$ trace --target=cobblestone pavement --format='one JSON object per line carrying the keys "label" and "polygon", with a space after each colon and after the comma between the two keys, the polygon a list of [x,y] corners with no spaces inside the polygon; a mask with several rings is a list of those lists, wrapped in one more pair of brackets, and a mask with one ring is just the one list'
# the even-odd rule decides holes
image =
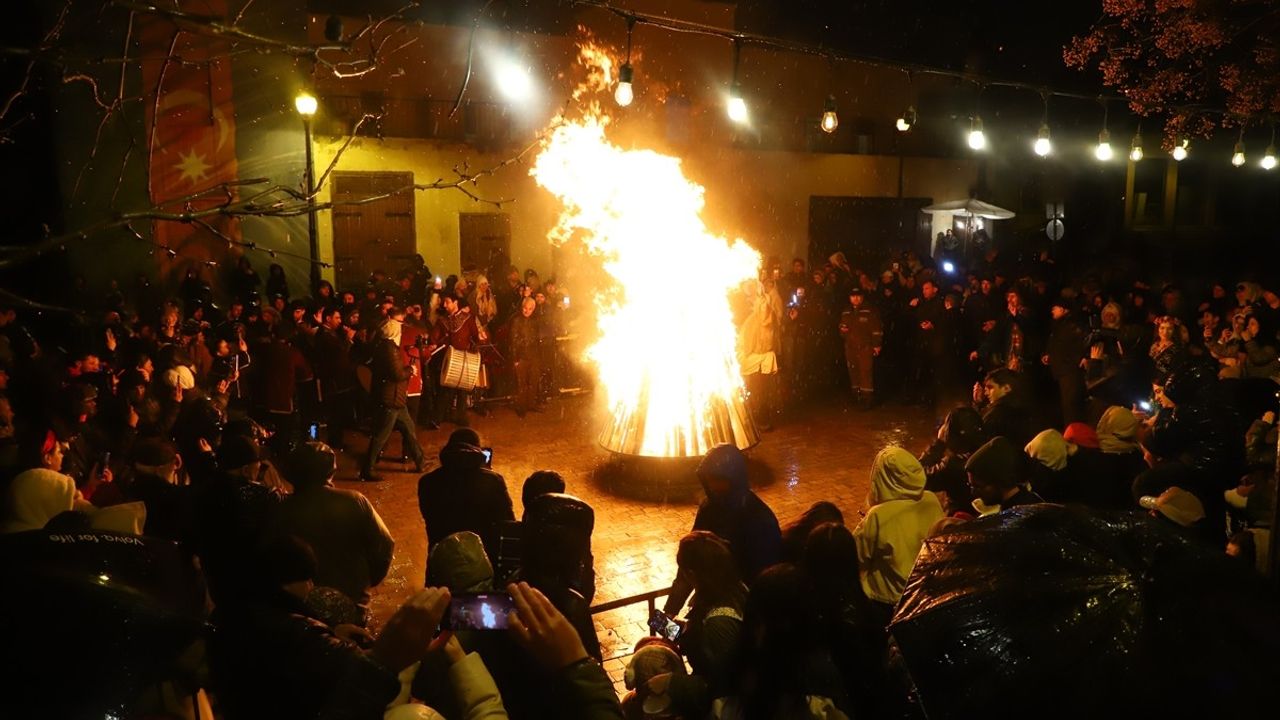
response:
{"label": "cobblestone pavement", "polygon": [[[473,426],[494,450],[493,468],[504,476],[520,517],[520,487],[527,476],[537,469],[554,469],[565,477],[569,492],[591,503],[596,517],[593,547],[597,577],[596,604],[667,587],[675,575],[676,542],[689,529],[700,497],[690,461],[659,479],[645,469],[645,479],[625,481],[597,472],[611,457],[595,443],[602,410],[593,396],[561,398],[552,402],[546,411],[521,420],[508,408],[496,407],[485,417],[473,416]],[[833,402],[780,425],[751,450],[752,485],[785,525],[819,499],[836,503],[852,527],[866,503],[870,463],[879,448],[895,442],[918,454],[933,434],[932,414],[922,409],[891,406],[858,412]],[[423,582],[425,567],[425,535],[416,500],[416,476],[410,467],[384,461],[378,470],[387,480],[378,484],[341,481],[337,485],[365,492],[397,539],[390,576],[375,591],[372,603],[376,623],[380,623]],[[625,660],[637,640],[647,634],[644,602],[594,616],[607,671],[619,683]],[[418,435],[433,468],[452,425]],[[339,479],[356,477],[356,455],[347,452],[340,460]],[[396,458],[400,453],[399,436],[393,436],[383,456]],[[363,451],[368,439],[350,435],[349,449]]]}

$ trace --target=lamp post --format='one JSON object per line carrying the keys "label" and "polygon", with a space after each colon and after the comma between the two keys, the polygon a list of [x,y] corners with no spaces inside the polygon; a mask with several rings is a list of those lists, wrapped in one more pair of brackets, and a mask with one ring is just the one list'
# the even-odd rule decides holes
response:
{"label": "lamp post", "polygon": [[312,148],[311,120],[318,108],[318,100],[308,92],[303,92],[295,97],[295,108],[303,120],[305,143],[305,187],[308,203],[311,208],[308,213],[308,229],[311,290],[313,294],[317,293],[321,280],[319,257],[318,233],[315,209],[314,166]]}

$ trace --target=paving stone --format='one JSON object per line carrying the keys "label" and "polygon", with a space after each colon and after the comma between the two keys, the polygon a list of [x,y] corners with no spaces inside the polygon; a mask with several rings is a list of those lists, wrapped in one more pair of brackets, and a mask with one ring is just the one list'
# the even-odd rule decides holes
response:
{"label": "paving stone", "polygon": [[[676,543],[691,527],[699,496],[653,502],[622,496],[595,479],[593,471],[611,456],[596,443],[603,410],[591,396],[553,400],[551,411],[519,419],[509,408],[496,408],[486,417],[473,417],[473,426],[494,450],[494,469],[503,475],[520,516],[520,490],[525,478],[537,469],[554,469],[565,477],[569,492],[591,503],[597,517],[593,542],[598,587],[594,602],[600,603],[665,587],[674,579]],[[784,526],[819,499],[835,502],[851,525],[856,523],[868,492],[870,464],[877,450],[888,444],[899,444],[918,454],[934,432],[932,413],[914,408],[884,407],[864,413],[833,406],[815,409],[769,433],[749,452],[753,466],[762,476],[753,488],[774,510]],[[379,625],[423,583],[425,564],[425,534],[416,499],[416,476],[398,463],[384,463],[378,470],[387,480],[377,484],[355,482],[357,455],[349,452],[340,457],[338,485],[366,493],[397,541],[389,578],[373,592],[372,607],[375,625]],[[617,632],[616,645],[628,651],[646,631],[645,603],[595,617],[597,626]],[[419,432],[419,440],[433,464],[448,437],[450,425],[440,430]],[[351,435],[349,449],[362,452],[368,439]],[[394,435],[385,454],[399,456],[399,437]]]}

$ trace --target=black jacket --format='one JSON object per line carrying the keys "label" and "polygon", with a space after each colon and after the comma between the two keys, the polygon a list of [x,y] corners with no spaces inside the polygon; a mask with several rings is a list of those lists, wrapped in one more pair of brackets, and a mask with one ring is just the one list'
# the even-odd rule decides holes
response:
{"label": "black jacket", "polygon": [[[730,490],[725,497],[704,499],[697,512],[692,529],[709,531],[728,542],[741,580],[748,585],[764,569],[781,561],[783,556],[781,531],[775,513],[749,487],[746,464],[741,452],[729,446],[723,445],[709,451],[699,467],[699,474],[704,472],[730,480]],[[670,614],[678,612],[693,590],[692,585],[678,575],[672,586],[665,609]]]}
{"label": "black jacket", "polygon": [[365,496],[357,492],[325,486],[301,488],[283,500],[278,511],[278,523],[281,530],[299,537],[312,547],[317,561],[316,585],[336,588],[356,602],[363,604],[369,601],[369,588],[380,583],[388,572],[395,543],[384,523]]}
{"label": "black jacket", "polygon": [[247,718],[352,718],[379,718],[400,689],[396,675],[373,661],[362,649],[335,636],[329,627],[311,617],[302,602],[280,591],[252,605],[215,613],[216,632],[210,643],[210,663],[219,698],[227,720]]}
{"label": "black jacket", "polygon": [[1053,321],[1046,345],[1045,352],[1049,359],[1049,368],[1053,376],[1059,378],[1083,374],[1079,364],[1084,355],[1084,346],[1085,334],[1083,328],[1069,315],[1061,319]]}
{"label": "black jacket", "polygon": [[409,379],[410,375],[397,346],[390,339],[381,338],[374,345],[372,351],[371,366],[375,396],[384,408],[397,409],[406,407]]}
{"label": "black jacket", "polygon": [[493,530],[501,523],[514,520],[513,506],[503,476],[485,467],[485,458],[480,448],[464,443],[446,445],[439,454],[441,466],[422,476],[418,484],[418,502],[426,530],[429,549],[446,537],[459,531],[471,531],[480,535],[491,558],[497,556]]}

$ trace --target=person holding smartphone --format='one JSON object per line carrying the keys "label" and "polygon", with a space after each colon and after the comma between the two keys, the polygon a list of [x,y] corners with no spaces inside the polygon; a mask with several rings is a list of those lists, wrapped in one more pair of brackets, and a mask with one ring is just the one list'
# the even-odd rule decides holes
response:
{"label": "person holding smartphone", "polygon": [[491,469],[479,433],[469,428],[459,428],[453,432],[439,454],[441,466],[420,477],[418,488],[419,508],[424,521],[429,549],[448,536],[460,531],[470,531],[480,535],[490,557],[498,557],[494,534],[500,523],[515,521],[513,505],[503,476]]}

